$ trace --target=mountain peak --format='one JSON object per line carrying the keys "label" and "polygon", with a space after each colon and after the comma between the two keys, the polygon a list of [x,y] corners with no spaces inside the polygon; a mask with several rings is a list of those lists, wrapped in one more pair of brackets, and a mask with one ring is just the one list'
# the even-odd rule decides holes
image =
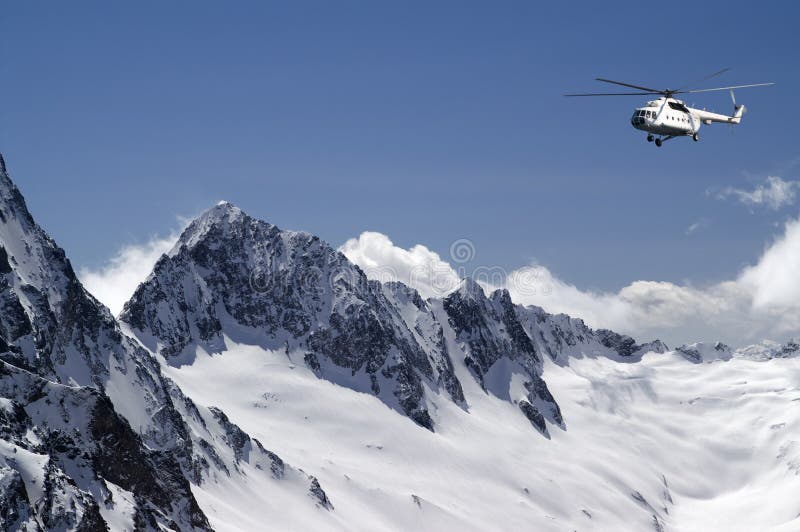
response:
{"label": "mountain peak", "polygon": [[480,299],[486,298],[486,293],[481,285],[471,277],[465,277],[457,290],[462,296]]}
{"label": "mountain peak", "polygon": [[239,216],[244,214],[243,211],[230,202],[224,200],[219,202],[214,206],[204,212],[197,220],[208,219],[221,220]]}
{"label": "mountain peak", "polygon": [[251,218],[232,203],[225,201],[221,201],[207,210],[189,224],[182,234],[170,254],[175,254],[184,246],[192,247],[198,243],[207,234],[214,229],[218,229],[224,232],[230,231],[230,226],[238,224]]}

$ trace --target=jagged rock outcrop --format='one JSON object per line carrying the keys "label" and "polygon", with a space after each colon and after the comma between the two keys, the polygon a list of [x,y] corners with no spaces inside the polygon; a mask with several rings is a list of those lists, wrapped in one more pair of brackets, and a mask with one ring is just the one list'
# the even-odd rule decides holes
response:
{"label": "jagged rock outcrop", "polygon": [[785,344],[776,352],[774,356],[778,358],[788,358],[800,355],[800,342],[794,339],[792,339]]}
{"label": "jagged rock outcrop", "polygon": [[570,358],[589,356],[603,356],[622,361],[635,361],[648,352],[664,353],[668,351],[666,344],[658,340],[638,345],[633,338],[605,329],[592,330],[580,319],[563,314],[553,315],[536,306],[515,306],[519,319],[534,344],[540,352],[545,354],[553,361],[559,364],[568,364]]}
{"label": "jagged rock outcrop", "polygon": [[741,358],[747,358],[753,360],[768,360],[776,358],[791,358],[800,355],[800,342],[795,339],[790,339],[784,345],[774,342],[765,340],[758,344],[751,345],[737,349],[732,355]]}
{"label": "jagged rock outcrop", "polygon": [[[266,348],[302,352],[301,358],[320,375],[360,391],[371,392],[427,429],[434,426],[425,405],[423,381],[435,388],[441,385],[460,400],[460,389],[444,354],[425,351],[379,283],[368,280],[361,270],[320,239],[307,233],[286,231],[252,218],[228,203],[222,203],[191,223],[171,252],[160,259],[151,274],[126,305],[120,317],[147,343],[149,338],[158,339],[160,354],[177,364],[190,360],[197,345],[213,353],[225,350],[223,332],[233,339],[249,335]],[[332,366],[348,370],[351,378],[342,378],[339,370],[332,371]]]}
{"label": "jagged rock outcrop", "polygon": [[[541,376],[543,360],[519,320],[516,309],[507,290],[497,290],[488,299],[482,289],[474,280],[468,279],[462,283],[461,287],[443,300],[443,307],[465,355],[464,363],[484,389],[500,397],[518,401],[523,414],[543,433],[547,435],[546,418],[560,427],[564,423],[559,407]],[[510,396],[511,375],[516,371],[522,371],[528,379],[524,382],[524,395],[518,398]]]}
{"label": "jagged rock outcrop", "polygon": [[[340,253],[316,237],[302,232],[286,231],[251,217],[224,201],[192,222],[169,253],[163,255],[146,281],[140,285],[120,315],[141,342],[176,366],[192,363],[198,347],[215,354],[227,350],[226,338],[236,343],[257,344],[266,349],[283,351],[291,358],[306,365],[321,377],[375,396],[431,431],[435,425],[426,405],[426,389],[443,394],[468,410],[462,385],[454,370],[454,360],[465,363],[470,373],[486,391],[518,403],[522,412],[542,432],[547,434],[546,421],[564,427],[561,411],[541,375],[544,355],[561,364],[570,355],[600,355],[632,360],[648,350],[666,351],[660,342],[640,346],[631,338],[605,330],[592,331],[580,320],[548,314],[539,308],[514,305],[507,291],[498,291],[487,298],[482,288],[470,278],[444,300],[424,300],[414,289],[397,282],[382,284],[367,279],[363,272]],[[513,372],[525,374],[524,386],[512,396],[509,388]],[[452,332],[458,341],[450,347],[445,337]]]}
{"label": "jagged rock outcrop", "polygon": [[730,347],[721,342],[717,342],[712,345],[700,342],[688,345],[678,346],[675,351],[691,362],[696,363],[712,362],[718,360],[729,360],[732,356],[732,351]]}
{"label": "jagged rock outcrop", "polygon": [[[123,334],[112,314],[83,288],[65,254],[33,220],[17,187],[11,181],[3,166],[0,172],[0,437],[0,515],[5,529],[105,530],[108,516],[113,515],[139,529],[211,529],[189,486],[212,480],[219,471],[229,472],[237,458],[235,444],[224,437],[226,426],[210,409],[195,406],[174,383],[164,376],[156,359],[134,340]],[[275,459],[259,444],[245,459],[251,468],[273,470]],[[312,489],[312,478],[305,476],[307,489]]]}
{"label": "jagged rock outcrop", "polygon": [[444,389],[456,403],[463,405],[465,401],[463,390],[460,382],[455,375],[453,366],[447,346],[442,325],[437,319],[430,303],[422,298],[416,290],[398,282],[383,283],[383,292],[397,310],[398,314],[412,333],[416,341],[427,354],[433,368],[438,386]]}

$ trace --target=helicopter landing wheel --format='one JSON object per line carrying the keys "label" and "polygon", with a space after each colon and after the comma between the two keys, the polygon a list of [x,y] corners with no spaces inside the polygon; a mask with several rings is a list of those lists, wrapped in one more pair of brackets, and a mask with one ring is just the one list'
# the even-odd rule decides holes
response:
{"label": "helicopter landing wheel", "polygon": [[653,142],[654,138],[653,135],[648,135],[647,138],[647,142]]}
{"label": "helicopter landing wheel", "polygon": [[660,139],[655,139],[655,144],[657,147],[661,147],[662,145],[662,140]]}
{"label": "helicopter landing wheel", "polygon": [[692,137],[695,142],[699,141],[699,135],[698,133],[694,133]]}

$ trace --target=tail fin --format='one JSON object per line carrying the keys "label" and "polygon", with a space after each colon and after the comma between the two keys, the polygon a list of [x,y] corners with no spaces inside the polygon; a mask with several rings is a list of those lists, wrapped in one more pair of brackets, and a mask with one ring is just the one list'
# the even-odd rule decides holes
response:
{"label": "tail fin", "polygon": [[730,91],[731,98],[734,105],[734,113],[731,118],[730,122],[735,124],[739,124],[743,115],[746,110],[745,106],[741,104],[737,105],[736,102],[734,93],[732,89]]}
{"label": "tail fin", "polygon": [[743,115],[747,108],[741,104],[739,105],[735,105],[734,109],[734,113],[731,118],[731,123],[739,124]]}

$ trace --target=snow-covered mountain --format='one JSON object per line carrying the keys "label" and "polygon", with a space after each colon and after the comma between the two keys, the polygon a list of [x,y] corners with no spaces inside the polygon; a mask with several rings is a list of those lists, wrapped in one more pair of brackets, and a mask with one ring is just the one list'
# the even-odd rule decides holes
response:
{"label": "snow-covered mountain", "polygon": [[800,350],[797,343],[761,345],[734,351],[723,344],[691,344],[671,351],[660,341],[643,344],[609,330],[591,330],[582,320],[515,304],[504,289],[488,294],[470,278],[443,299],[426,299],[406,284],[373,282],[343,255],[311,234],[282,230],[223,202],[193,221],[133,295],[118,320],[81,287],[63,251],[36,225],[0,159],[0,528],[12,530],[130,530],[134,529],[215,530],[795,530],[800,528],[800,502],[794,494],[800,484]]}
{"label": "snow-covered mountain", "polygon": [[65,255],[33,220],[18,189],[9,179],[4,162],[0,166],[0,396],[1,468],[0,499],[4,529],[68,529],[95,530],[131,528],[211,529],[191,487],[220,484],[217,479],[251,474],[277,479],[287,478],[285,489],[324,507],[330,505],[316,480],[290,468],[231,422],[221,410],[196,405],[171,381],[164,377],[155,358],[121,331],[116,319],[82,287]]}
{"label": "snow-covered mountain", "polygon": [[[796,525],[800,504],[773,494],[772,485],[783,491],[795,484],[800,449],[794,439],[800,420],[792,407],[800,396],[790,357],[769,366],[732,353],[724,344],[683,346],[672,353],[659,341],[643,344],[609,330],[592,330],[579,319],[514,304],[506,290],[488,294],[470,278],[444,299],[426,299],[404,284],[372,282],[340,253],[311,235],[287,231],[254,219],[224,202],[195,220],[136,292],[120,316],[129,331],[164,363],[163,368],[198,403],[221,404],[249,431],[268,440],[282,454],[319,477],[337,503],[335,512],[350,528],[399,529],[675,530],[784,528]],[[210,519],[220,529],[241,529],[219,517]],[[724,511],[725,516],[705,517],[704,507]],[[268,520],[269,515],[250,508],[251,514]],[[736,509],[749,508],[744,520]]]}
{"label": "snow-covered mountain", "polygon": [[[415,290],[400,283],[382,284],[371,280],[345,256],[316,237],[306,233],[281,230],[275,226],[253,218],[224,201],[195,220],[180,237],[174,248],[159,260],[151,274],[125,306],[120,318],[145,345],[173,365],[190,364],[199,347],[210,354],[226,352],[231,341],[299,355],[303,363],[324,379],[358,391],[370,393],[428,430],[435,430],[435,422],[428,406],[432,396],[443,395],[465,407],[461,380],[454,374],[453,359],[463,361],[482,388],[515,403],[540,432],[547,434],[546,419],[564,428],[558,405],[541,377],[543,356],[564,357],[569,352],[632,357],[643,350],[632,339],[607,331],[593,332],[579,320],[549,315],[540,309],[514,306],[507,291],[499,290],[487,297],[481,287],[469,278],[445,299],[424,301]],[[521,388],[509,394],[510,379],[517,374],[526,376]],[[447,346],[445,329],[454,332],[455,345]],[[659,343],[649,347],[663,351],[666,347]]]}

